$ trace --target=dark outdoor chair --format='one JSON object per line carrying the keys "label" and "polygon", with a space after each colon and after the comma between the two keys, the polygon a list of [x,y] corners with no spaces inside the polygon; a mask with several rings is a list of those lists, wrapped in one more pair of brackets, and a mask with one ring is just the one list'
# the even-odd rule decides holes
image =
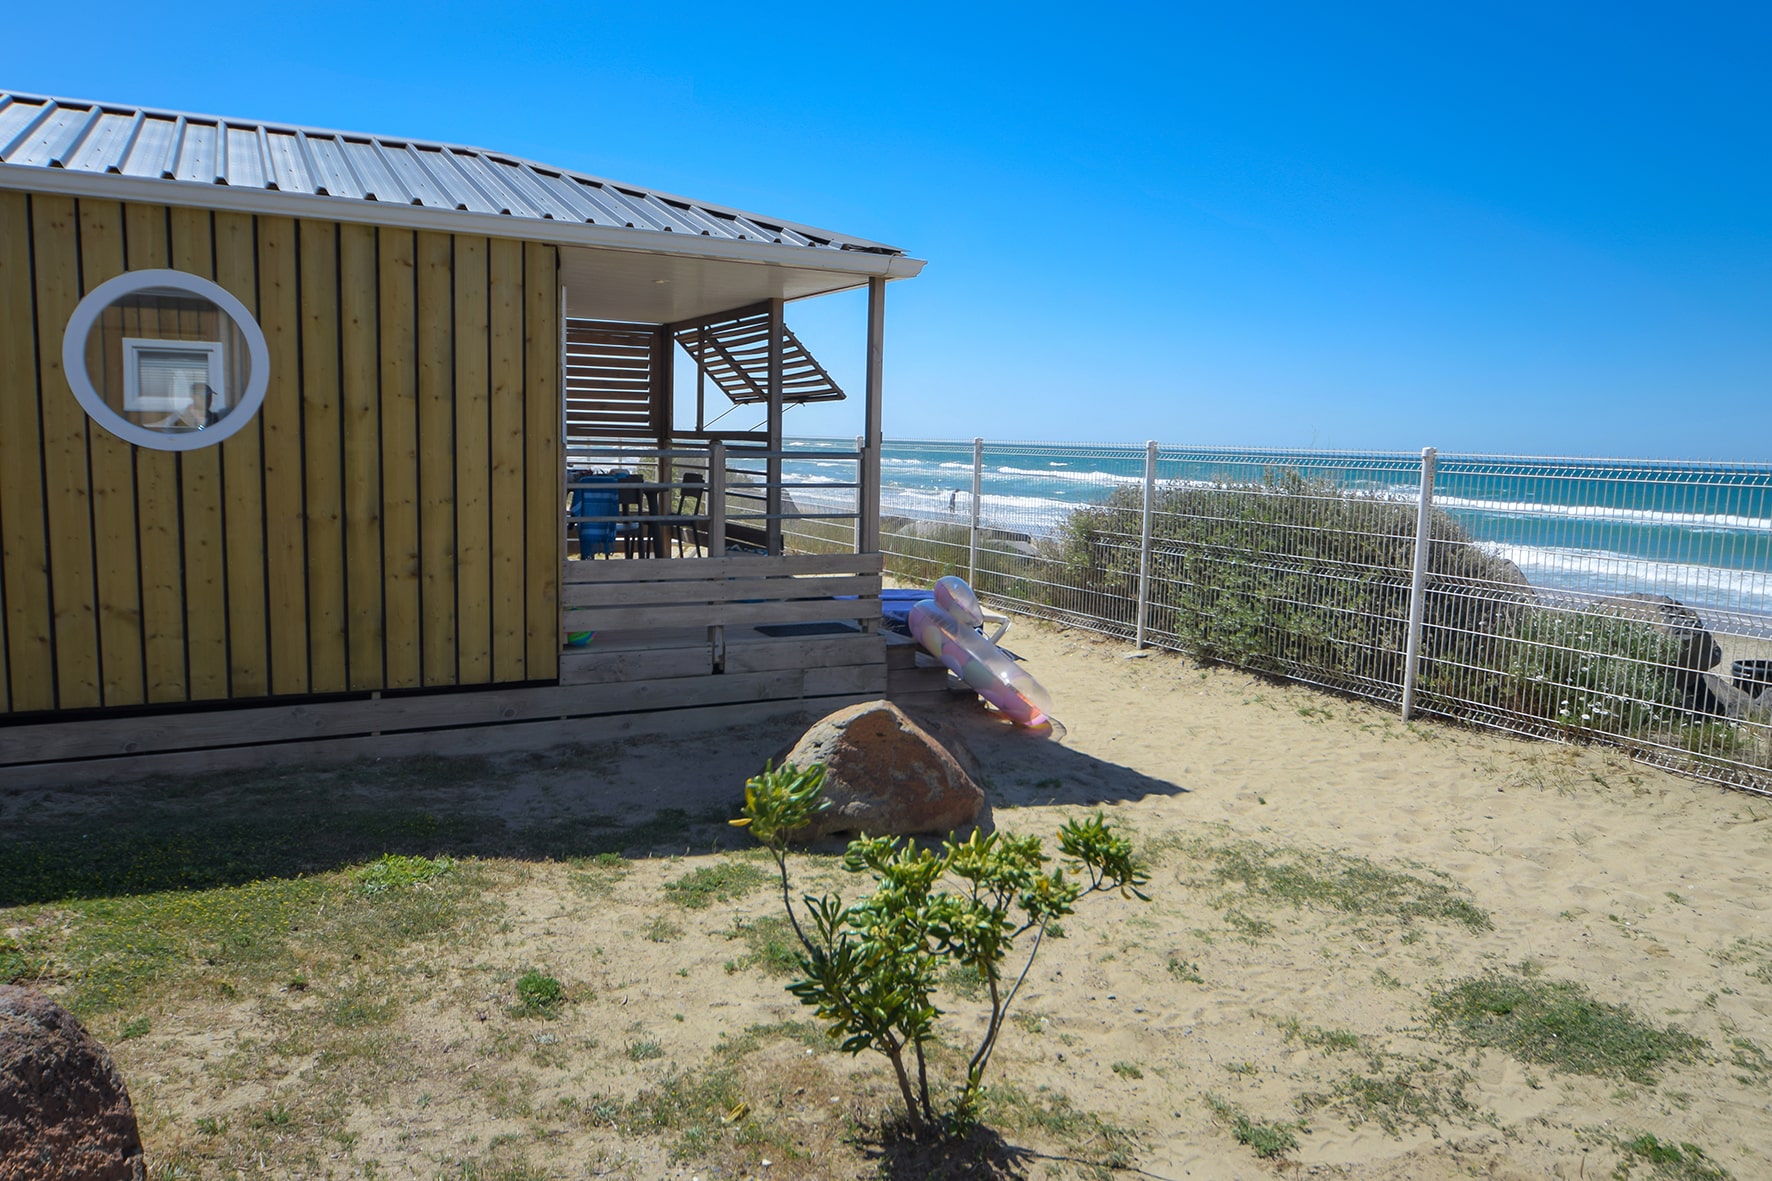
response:
{"label": "dark outdoor chair", "polygon": [[[706,499],[705,475],[697,470],[683,473],[683,487],[679,495],[677,516],[695,516],[703,513]],[[707,532],[706,522],[679,522],[675,530],[678,536],[679,554],[685,552],[692,539],[695,545],[697,556],[703,556]]]}
{"label": "dark outdoor chair", "polygon": [[617,535],[622,544],[625,558],[652,557],[653,532],[646,518],[649,514],[645,489],[630,486],[645,483],[644,476],[624,472],[616,479],[620,514],[624,519],[619,523]]}

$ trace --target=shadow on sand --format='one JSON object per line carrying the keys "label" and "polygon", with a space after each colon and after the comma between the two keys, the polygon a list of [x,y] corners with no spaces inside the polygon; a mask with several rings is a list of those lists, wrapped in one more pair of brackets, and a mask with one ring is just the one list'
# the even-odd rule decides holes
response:
{"label": "shadow on sand", "polygon": [[876,1165],[879,1177],[893,1181],[1025,1181],[1034,1162],[1076,1166],[1082,1175],[1138,1176],[1166,1180],[1120,1160],[1104,1161],[1082,1156],[1039,1152],[1010,1142],[995,1129],[979,1124],[962,1137],[940,1139],[911,1137],[901,1127],[865,1131],[858,1142],[865,1157]]}
{"label": "shadow on sand", "polygon": [[862,1144],[864,1155],[877,1166],[879,1176],[894,1181],[957,1181],[964,1178],[980,1181],[1021,1181],[1029,1175],[1029,1164],[1041,1155],[1009,1143],[996,1131],[980,1125],[962,1138],[935,1140],[886,1133]]}
{"label": "shadow on sand", "polygon": [[936,710],[921,708],[906,711],[947,747],[969,752],[972,764],[966,768],[985,787],[988,804],[999,808],[1053,805],[1092,806],[1139,800],[1154,796],[1188,795],[1187,788],[1081,752],[1065,745],[1063,727],[1051,725],[1034,730],[1018,727],[973,698],[954,693],[952,702]]}
{"label": "shadow on sand", "polygon": [[[0,795],[0,906],[222,886],[334,870],[388,853],[555,860],[618,854],[696,853],[749,846],[746,836],[725,823],[737,814],[744,781],[793,742],[813,719],[788,717],[770,725],[508,757],[371,761],[338,768],[291,768]],[[998,808],[1045,804],[1088,805],[1183,793],[1185,789],[1072,750],[1048,733],[1018,730],[975,703],[957,697],[952,707],[918,714],[946,742],[957,737],[970,753],[990,805]]]}

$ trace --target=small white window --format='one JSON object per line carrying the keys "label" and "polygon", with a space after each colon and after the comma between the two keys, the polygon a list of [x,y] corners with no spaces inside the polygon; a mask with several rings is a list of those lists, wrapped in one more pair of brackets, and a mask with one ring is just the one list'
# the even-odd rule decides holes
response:
{"label": "small white window", "polygon": [[124,392],[123,410],[138,412],[163,411],[199,420],[226,410],[225,347],[220,341],[172,343],[164,340],[125,337],[122,341]]}
{"label": "small white window", "polygon": [[133,444],[166,450],[188,450],[222,441],[249,422],[263,401],[268,384],[268,349],[262,332],[242,303],[212,281],[175,270],[130,271],[97,287],[83,299],[70,320],[63,344],[64,366],[71,388],[87,413],[107,431]]}

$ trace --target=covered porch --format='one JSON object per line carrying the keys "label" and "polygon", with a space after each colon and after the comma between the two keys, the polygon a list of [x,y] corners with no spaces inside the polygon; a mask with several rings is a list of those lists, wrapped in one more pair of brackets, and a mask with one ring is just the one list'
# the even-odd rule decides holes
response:
{"label": "covered porch", "polygon": [[[879,474],[885,277],[684,259],[613,284],[607,261],[564,253],[563,438],[566,495],[562,537],[560,684],[621,686],[663,708],[774,702],[835,705],[888,692],[886,642],[880,631]],[[860,391],[845,390],[788,325],[789,302],[866,285],[866,367]],[[853,406],[854,445],[797,447],[784,436],[784,417],[796,406],[846,401]]]}

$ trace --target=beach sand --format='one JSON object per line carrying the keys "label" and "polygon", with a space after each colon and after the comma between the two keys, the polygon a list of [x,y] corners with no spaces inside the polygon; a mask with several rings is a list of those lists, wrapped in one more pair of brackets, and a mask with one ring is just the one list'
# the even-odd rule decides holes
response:
{"label": "beach sand", "polygon": [[[967,698],[936,709],[979,760],[995,828],[1049,835],[1064,821],[1098,807],[1151,858],[1150,901],[1093,897],[1041,951],[992,1071],[1033,1105],[1086,1114],[1082,1122],[997,1118],[1012,1152],[970,1176],[1097,1176],[1117,1143],[1134,1177],[1577,1178],[1655,1170],[1622,1147],[1642,1135],[1695,1146],[1738,1178],[1772,1177],[1772,941],[1766,899],[1772,868],[1772,802],[1634,764],[1620,754],[1399,719],[1380,708],[1156,652],[1130,659],[1125,644],[1021,621],[1006,640],[1056,697],[1063,736],[1016,731]],[[686,910],[661,889],[700,866],[756,861],[737,834],[723,853],[702,844],[639,860],[589,886],[583,866],[533,861],[494,868],[504,906],[496,929],[474,944],[412,954],[430,968],[385,1034],[388,1075],[351,1102],[348,1146],[306,1174],[423,1177],[493,1146],[542,1176],[713,1177],[712,1160],[743,1176],[916,1177],[856,1135],[896,1100],[883,1065],[779,1039],[747,1059],[742,1083],[752,1116],[794,1128],[797,1156],[769,1161],[685,1150],[679,1132],[624,1136],[586,1113],[705,1069],[720,1038],[808,1016],[776,977],[747,964],[742,929],[780,911],[768,887]],[[428,808],[486,807],[529,822],[583,810],[730,809],[744,779],[797,735],[785,727],[678,738],[503,768],[496,783],[402,790]],[[1704,1039],[1691,1061],[1662,1064],[1652,1082],[1584,1073],[1465,1043],[1430,1019],[1435,994],[1483,975],[1580,984],[1593,998]],[[116,1052],[140,1104],[150,1153],[201,1152],[195,1120],[236,1118],[318,1067],[298,1058],[228,1082],[226,1048],[273,1036],[278,1007],[319,1002],[269,993],[234,1003],[178,1006]],[[524,1022],[506,1014],[511,980],[532,964],[558,975],[575,999],[556,1022]],[[1236,1138],[1238,1116],[1287,1131],[1296,1144],[1267,1160]],[[977,1034],[979,1006],[952,998],[953,1041]],[[824,861],[806,884],[843,884]]]}
{"label": "beach sand", "polygon": [[[1126,660],[1124,648],[1081,633],[1022,628],[1007,642],[1056,681],[1077,773],[1056,803],[1101,803],[1146,833],[1202,833],[1210,840],[1338,851],[1387,865],[1449,875],[1493,921],[1488,932],[1419,923],[1406,931],[1353,917],[1281,908],[1265,912],[1275,932],[1254,940],[1198,935],[1222,930],[1226,908],[1197,887],[1197,864],[1161,865],[1149,940],[1097,931],[1103,945],[1142,943],[1157,956],[1130,954],[1093,969],[1124,1005],[1145,1002],[1150,1020],[1111,1021],[1115,1046],[1090,1057],[1139,1054],[1168,1068],[1161,1086],[1140,1088],[1146,1119],[1170,1097],[1179,1112],[1143,1164],[1160,1176],[1249,1176],[1197,1100],[1210,1089],[1272,1119],[1295,1117],[1298,1099],[1348,1067],[1343,1055],[1314,1053],[1279,1032],[1281,1022],[1348,1030],[1404,1059],[1438,1059],[1470,1073],[1470,1120],[1390,1133],[1323,1113],[1295,1158],[1369,1177],[1605,1175],[1616,1158],[1607,1140],[1640,1132],[1699,1144],[1742,1177],[1772,1176],[1766,1079],[1729,1065],[1738,1038],[1766,1046],[1772,1007],[1763,885],[1772,866],[1772,804],[1631,763],[1617,752],[1530,741],[1427,722],[1404,725],[1389,711],[1164,655]],[[1523,963],[1546,979],[1580,981],[1597,997],[1705,1037],[1719,1061],[1672,1070],[1653,1088],[1544,1070],[1492,1051],[1471,1055],[1422,1028],[1426,998],[1449,981]],[[1206,983],[1191,990],[1169,988],[1152,969],[1164,946],[1198,965]],[[984,762],[1002,766],[1019,754],[1024,782],[1049,763],[1008,737]],[[1058,1012],[1096,1013],[1101,997],[1030,996]],[[1103,1098],[1132,1091],[1096,1070],[1086,1083]],[[1009,797],[1043,806],[1038,789],[1019,788]],[[1416,1073],[1418,1091],[1432,1086],[1432,1072]]]}

